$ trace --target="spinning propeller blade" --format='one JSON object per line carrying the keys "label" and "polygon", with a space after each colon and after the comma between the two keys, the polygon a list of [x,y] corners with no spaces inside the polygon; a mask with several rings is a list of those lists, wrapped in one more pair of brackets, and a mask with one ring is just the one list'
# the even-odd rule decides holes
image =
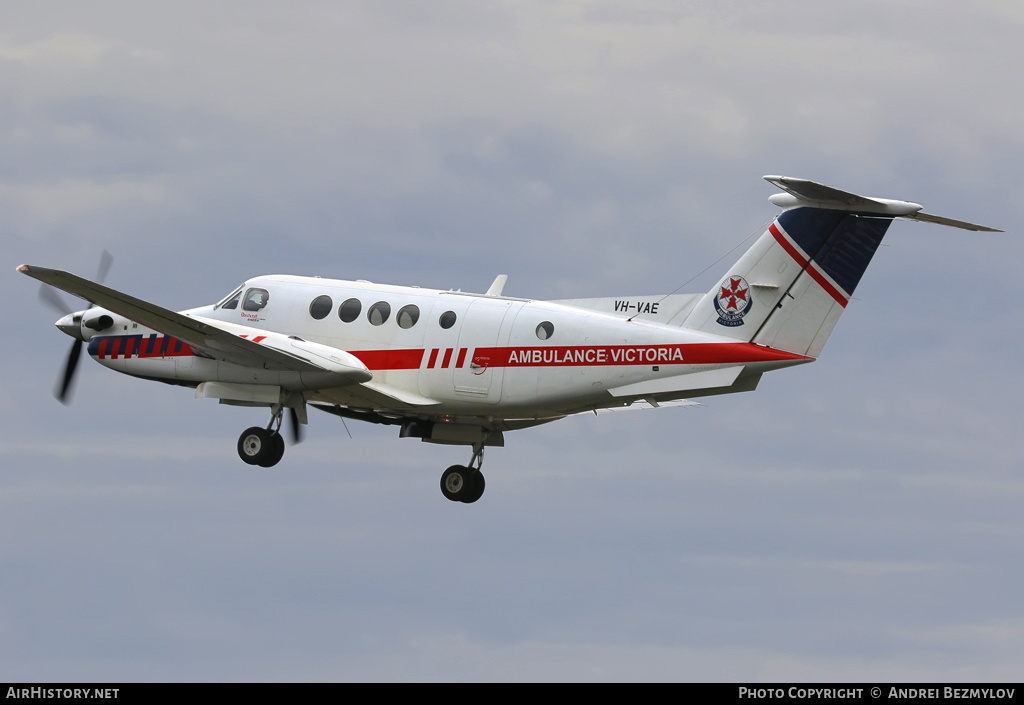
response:
{"label": "spinning propeller blade", "polygon": [[46,284],[40,284],[39,294],[39,298],[42,302],[63,315],[68,315],[74,312],[71,308],[57,292],[55,288]]}
{"label": "spinning propeller blade", "polygon": [[296,409],[293,407],[289,407],[289,411],[290,427],[292,443],[294,445],[302,442],[303,436]]}
{"label": "spinning propeller blade", "polygon": [[[70,403],[70,392],[76,373],[84,341],[79,334],[78,338],[73,342],[66,360],[63,372],[54,389],[54,395],[57,400],[66,405]],[[40,300],[66,317],[74,313],[55,288],[42,283],[39,292]],[[105,280],[113,261],[112,255],[105,248],[101,254],[95,282],[101,283]],[[75,316],[75,324],[77,325],[80,317]],[[85,310],[92,308],[91,302]],[[69,332],[67,328],[62,328],[65,332]]]}
{"label": "spinning propeller blade", "polygon": [[102,284],[104,281],[113,263],[113,257],[105,248],[101,253],[100,261],[95,282]]}
{"label": "spinning propeller blade", "polygon": [[77,340],[73,342],[68,355],[63,374],[54,390],[54,395],[57,400],[66,405],[70,403],[70,397],[69,392],[76,373],[78,362],[84,342]]}

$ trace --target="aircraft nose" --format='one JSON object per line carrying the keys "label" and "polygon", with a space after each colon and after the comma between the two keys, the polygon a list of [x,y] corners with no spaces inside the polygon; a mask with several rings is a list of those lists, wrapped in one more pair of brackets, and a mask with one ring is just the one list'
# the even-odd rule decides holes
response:
{"label": "aircraft nose", "polygon": [[64,333],[78,340],[83,340],[81,325],[82,312],[79,312],[66,315],[57,321],[54,325]]}

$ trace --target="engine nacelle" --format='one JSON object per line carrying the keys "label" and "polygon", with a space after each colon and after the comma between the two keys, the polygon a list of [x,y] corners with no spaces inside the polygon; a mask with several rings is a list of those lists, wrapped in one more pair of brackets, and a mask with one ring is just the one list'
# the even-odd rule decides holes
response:
{"label": "engine nacelle", "polygon": [[258,342],[285,354],[297,357],[343,377],[348,381],[358,383],[370,381],[373,376],[364,363],[349,352],[340,349],[292,336],[286,336],[274,333],[260,333]]}
{"label": "engine nacelle", "polygon": [[[228,331],[253,342],[273,349],[306,362],[320,368],[333,375],[340,376],[345,382],[358,383],[370,381],[373,376],[364,363],[349,352],[323,344],[305,340],[301,338],[212,319],[195,316],[195,319]],[[311,377],[309,381],[311,388],[328,385],[340,381],[327,379],[315,381]],[[303,380],[311,375],[307,372],[302,372]]]}
{"label": "engine nacelle", "polygon": [[54,324],[64,333],[83,342],[88,342],[94,335],[109,331],[118,325],[133,325],[132,321],[101,308],[96,307],[66,315]]}

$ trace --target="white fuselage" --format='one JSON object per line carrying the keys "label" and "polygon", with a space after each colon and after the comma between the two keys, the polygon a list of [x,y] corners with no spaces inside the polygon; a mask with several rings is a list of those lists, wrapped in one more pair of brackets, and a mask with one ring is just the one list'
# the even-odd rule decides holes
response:
{"label": "white fuselage", "polygon": [[[618,300],[606,299],[608,312],[558,303],[368,283],[282,275],[257,277],[244,283],[232,309],[222,304],[185,311],[191,318],[207,319],[259,343],[295,337],[355,355],[374,376],[371,383],[440,403],[432,412],[508,418],[544,418],[580,410],[627,404],[637,398],[665,399],[714,393],[735,383],[736,375],[708,376],[716,371],[744,367],[748,376],[810,360],[805,357],[680,327],[674,319],[667,323],[624,316]],[[306,400],[353,405],[349,392],[331,389],[329,377],[244,366],[199,356],[187,345],[117,316],[114,328],[92,336],[88,352],[103,365],[124,373],[194,386],[205,381],[276,386],[304,393]],[[679,381],[696,373],[703,373],[697,385]],[[646,297],[647,305],[659,297]]]}

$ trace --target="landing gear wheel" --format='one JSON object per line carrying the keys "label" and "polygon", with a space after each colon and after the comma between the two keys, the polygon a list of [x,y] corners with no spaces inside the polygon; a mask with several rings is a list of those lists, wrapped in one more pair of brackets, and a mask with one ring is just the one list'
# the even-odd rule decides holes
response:
{"label": "landing gear wheel", "polygon": [[442,475],[440,483],[442,494],[449,500],[458,502],[463,500],[468,494],[473,485],[471,478],[472,472],[469,468],[459,465],[453,465],[446,470]]}
{"label": "landing gear wheel", "polygon": [[466,488],[464,492],[466,496],[460,500],[466,504],[475,502],[481,497],[484,492],[485,486],[485,482],[484,477],[481,471],[477,470],[472,472],[469,478],[472,484],[471,486]]}
{"label": "landing gear wheel", "polygon": [[478,470],[459,465],[455,465],[448,468],[442,475],[440,484],[442,493],[447,499],[457,502],[470,503],[476,502],[482,495],[485,487],[485,483],[482,473]]}
{"label": "landing gear wheel", "polygon": [[[246,463],[252,465],[262,465],[275,457],[276,453],[273,437],[278,435],[264,428],[258,427],[251,427],[240,435],[237,446],[239,457]],[[276,463],[281,457],[277,457],[270,465]],[[283,455],[283,442],[281,455]]]}
{"label": "landing gear wheel", "polygon": [[285,450],[285,443],[282,436],[278,432],[274,432],[270,437],[268,452],[267,457],[256,462],[260,467],[271,467],[277,464],[283,457]]}

